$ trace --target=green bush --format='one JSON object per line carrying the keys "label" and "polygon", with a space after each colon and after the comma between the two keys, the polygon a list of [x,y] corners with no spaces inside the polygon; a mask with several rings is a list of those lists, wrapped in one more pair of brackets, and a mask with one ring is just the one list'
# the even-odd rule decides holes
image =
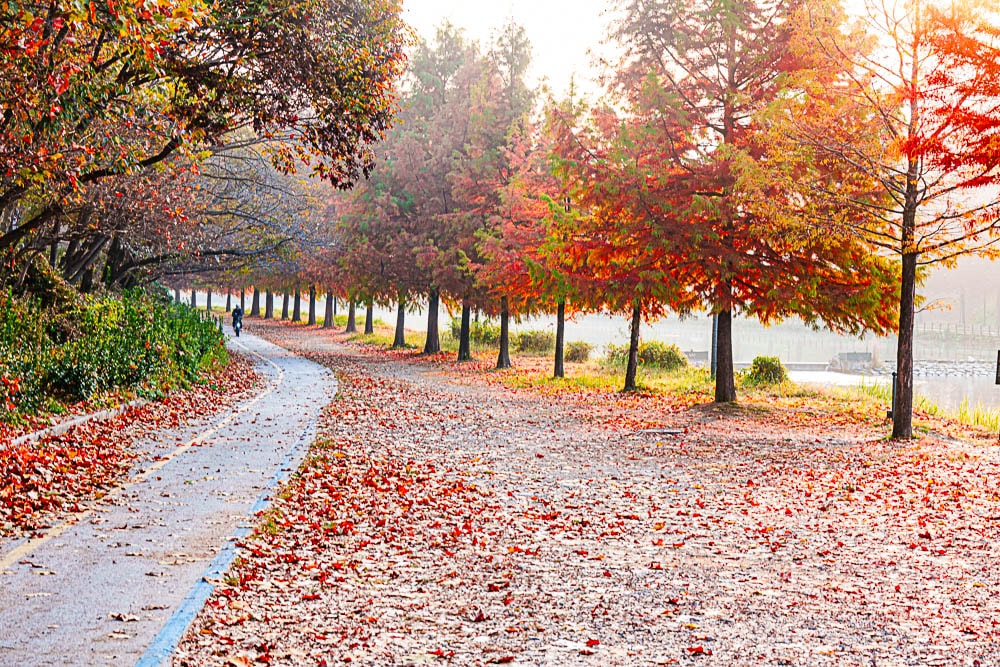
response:
{"label": "green bush", "polygon": [[8,417],[16,411],[25,415],[50,402],[51,395],[71,400],[86,399],[103,392],[133,390],[143,393],[156,393],[162,385],[186,385],[196,380],[202,371],[227,359],[223,338],[215,322],[187,306],[156,299],[148,293],[136,291],[117,296],[86,297],[60,311],[42,308],[38,303],[13,298],[9,293],[0,299],[0,368],[4,369],[0,383],[0,417]]}
{"label": "green bush", "polygon": [[[477,322],[474,321],[470,323],[470,341],[474,344],[482,346],[494,346],[499,343],[500,333],[500,328],[499,324],[495,324],[487,320]],[[460,340],[461,326],[461,318],[452,318],[450,325],[450,330],[452,338],[457,341]]]}
{"label": "green bush", "polygon": [[564,352],[564,360],[568,362],[582,363],[588,361],[591,352],[593,348],[591,344],[581,341],[574,341],[566,344]]}
{"label": "green bush", "polygon": [[542,330],[530,330],[517,333],[513,337],[513,347],[517,352],[543,354],[554,350],[555,342],[555,334],[551,332]]}
{"label": "green bush", "polygon": [[[647,343],[640,343],[638,351],[638,360],[640,365],[650,368],[654,368],[670,372],[688,366],[688,360],[677,346],[656,341],[651,341]],[[607,363],[613,366],[623,366],[627,363],[628,345],[618,346],[613,344],[608,346]]]}
{"label": "green bush", "polygon": [[672,371],[688,366],[688,360],[679,348],[673,344],[668,344],[657,341],[639,344],[639,361],[645,366],[657,368],[667,371]]}
{"label": "green bush", "polygon": [[780,384],[788,379],[787,371],[780,361],[778,357],[758,356],[753,359],[750,367],[745,370],[743,374],[744,381],[753,386],[770,386]]}
{"label": "green bush", "polygon": [[0,296],[0,413],[18,411],[33,412],[41,405],[45,397],[44,384],[44,366],[51,352],[52,344],[48,336],[44,320],[44,311],[37,300],[28,302],[16,298],[9,292]]}

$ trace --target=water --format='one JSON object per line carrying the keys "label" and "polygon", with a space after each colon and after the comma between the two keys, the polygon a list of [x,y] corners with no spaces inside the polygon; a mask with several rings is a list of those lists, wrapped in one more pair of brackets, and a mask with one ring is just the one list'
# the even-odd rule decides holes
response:
{"label": "water", "polygon": [[[840,353],[868,352],[877,360],[892,361],[895,357],[896,337],[860,337],[844,336],[825,330],[814,330],[797,321],[789,321],[766,327],[755,320],[737,318],[734,322],[734,359],[738,365],[746,365],[757,355],[776,356],[786,363],[802,362],[827,363]],[[1000,346],[1000,331],[989,332],[985,335],[961,335],[938,331],[942,324],[920,320],[918,316],[914,347],[916,360],[940,360],[953,362],[978,361],[994,365]],[[982,405],[987,408],[1000,409],[1000,386],[995,385],[995,376],[954,376],[914,377],[915,390],[945,410],[954,411],[966,400],[970,406]],[[655,340],[676,344],[684,351],[708,352],[711,344],[711,319],[703,315],[689,318],[669,317],[641,326],[642,340]],[[567,321],[565,340],[590,342],[598,355],[607,344],[627,345],[629,334],[627,317],[590,314],[577,316]],[[855,385],[864,382],[889,382],[888,377],[868,377],[841,373],[792,370],[789,375],[795,382],[831,386]],[[555,317],[528,318],[511,324],[513,332],[536,329],[555,331]],[[426,309],[407,313],[406,326],[412,330],[426,330]],[[374,316],[391,325],[395,323],[395,310],[376,307]],[[441,327],[447,327],[451,314],[441,308]],[[215,305],[225,304],[225,295],[215,294]],[[205,294],[199,293],[199,305],[204,306]],[[337,312],[343,312],[343,303],[339,303]]]}
{"label": "water", "polygon": [[[896,338],[867,336],[861,338],[836,334],[828,330],[814,330],[794,320],[766,327],[755,320],[737,318],[734,322],[734,358],[738,365],[748,363],[757,355],[777,356],[785,363],[802,362],[827,363],[840,353],[869,352],[876,360],[891,361],[895,358]],[[972,407],[979,403],[988,408],[1000,409],[1000,388],[992,375],[976,377],[964,376],[915,377],[915,389],[943,409],[953,411],[966,399]],[[1000,343],[1000,336],[968,336],[946,335],[923,330],[918,319],[918,330],[914,347],[916,360],[973,361],[995,363]],[[711,343],[711,318],[703,315],[687,318],[668,317],[642,326],[641,335],[644,341],[656,340],[675,344],[685,351],[709,351]],[[566,320],[566,341],[583,341],[602,349],[609,344],[625,345],[628,341],[628,320],[623,316],[588,314]],[[789,374],[795,382],[831,386],[883,381],[888,382],[888,377],[881,378],[829,372],[793,371]],[[536,317],[512,323],[512,332],[539,329],[555,332],[555,317]],[[426,330],[426,311],[407,313],[407,329]],[[390,324],[395,323],[395,311],[376,308],[375,316]],[[443,308],[441,314],[442,327],[446,327],[450,316]]]}

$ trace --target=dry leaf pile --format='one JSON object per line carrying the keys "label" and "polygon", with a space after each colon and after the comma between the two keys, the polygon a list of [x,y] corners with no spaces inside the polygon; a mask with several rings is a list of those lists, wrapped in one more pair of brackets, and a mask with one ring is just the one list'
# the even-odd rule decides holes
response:
{"label": "dry leaf pile", "polygon": [[865,424],[832,426],[791,411],[729,411],[661,405],[662,400],[589,393],[552,396],[475,380],[476,372],[453,373],[439,361],[344,347],[303,329],[271,325],[262,331],[327,364],[341,375],[341,393],[325,415],[324,434],[298,475],[241,550],[241,558],[198,617],[174,658],[174,665],[406,665],[433,664],[610,665],[685,664],[752,665],[995,665],[1000,663],[1000,577],[993,565],[1000,555],[999,458],[996,448],[931,437],[901,445],[884,442]]}

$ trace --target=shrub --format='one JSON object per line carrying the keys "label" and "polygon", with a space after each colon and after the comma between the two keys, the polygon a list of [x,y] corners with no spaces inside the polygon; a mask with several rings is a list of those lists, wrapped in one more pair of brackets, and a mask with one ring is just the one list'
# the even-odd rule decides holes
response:
{"label": "shrub", "polygon": [[86,399],[98,393],[125,390],[153,393],[163,384],[187,384],[196,380],[204,369],[228,359],[221,334],[215,322],[187,306],[164,302],[147,293],[136,291],[118,296],[87,297],[67,306],[64,310],[44,309],[37,303],[15,299],[9,294],[0,298],[0,368],[4,368],[0,391],[0,416],[11,417],[15,411],[28,414],[51,402],[51,395],[71,400]]}
{"label": "shrub", "polygon": [[[500,334],[500,326],[489,321],[474,321],[470,323],[470,341],[475,344],[482,346],[491,346],[495,345],[499,342]],[[452,318],[450,325],[450,330],[452,338],[457,341],[460,340],[461,326],[461,318]]]}
{"label": "shrub", "polygon": [[44,319],[45,312],[38,301],[27,302],[16,298],[9,292],[0,296],[0,370],[0,413],[18,410],[29,413],[37,409],[42,403],[45,395],[44,386],[44,366],[50,355],[52,345],[47,334]]}
{"label": "shrub", "polygon": [[555,342],[555,334],[551,332],[542,330],[530,330],[517,333],[513,337],[513,346],[516,351],[527,353],[537,353],[542,354],[554,350]]}
{"label": "shrub", "polygon": [[778,357],[758,356],[753,359],[750,367],[744,371],[744,380],[748,383],[755,386],[770,386],[780,384],[788,379],[787,371],[780,361]]}
{"label": "shrub", "polygon": [[565,361],[569,362],[580,363],[588,361],[591,352],[593,348],[591,344],[581,341],[574,341],[566,344],[564,355]]}
{"label": "shrub", "polygon": [[[688,360],[677,346],[656,341],[645,343],[640,343],[638,351],[638,360],[640,365],[651,368],[655,368],[666,371],[673,371],[688,366]],[[628,351],[628,346],[608,345],[607,362],[614,366],[623,366],[627,363]]]}
{"label": "shrub", "polygon": [[676,345],[663,343],[658,341],[650,341],[639,346],[639,361],[645,366],[657,368],[667,371],[671,371],[688,366],[688,360]]}

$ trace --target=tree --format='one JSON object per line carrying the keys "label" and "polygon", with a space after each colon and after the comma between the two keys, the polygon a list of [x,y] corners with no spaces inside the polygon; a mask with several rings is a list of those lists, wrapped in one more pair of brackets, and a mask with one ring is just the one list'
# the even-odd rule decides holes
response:
{"label": "tree", "polygon": [[658,192],[656,182],[669,182],[669,175],[687,174],[661,157],[679,150],[675,143],[656,132],[648,132],[649,126],[657,128],[671,117],[653,119],[636,117],[624,122],[612,108],[597,108],[586,119],[578,117],[582,110],[568,104],[554,112],[553,123],[556,140],[557,171],[577,211],[563,222],[554,250],[567,274],[572,275],[580,297],[592,307],[627,314],[630,319],[630,337],[624,391],[636,390],[640,321],[662,316],[668,308],[683,313],[698,305],[698,295],[683,286],[676,268],[680,253],[679,226],[669,188]]}
{"label": "tree", "polygon": [[[473,91],[468,131],[467,159],[458,164],[452,176],[455,196],[461,208],[455,217],[464,224],[462,255],[478,289],[489,300],[482,304],[485,310],[499,315],[501,329],[497,365],[497,369],[510,368],[509,339],[509,323],[512,308],[517,315],[528,314],[530,297],[526,280],[520,280],[517,286],[506,281],[513,276],[527,278],[523,263],[509,250],[519,242],[510,239],[504,248],[503,236],[521,233],[518,229],[538,222],[531,211],[524,209],[525,198],[514,187],[518,172],[525,164],[530,145],[529,115],[533,107],[534,94],[525,83],[525,75],[530,62],[531,48],[522,27],[510,22],[496,37],[480,79]],[[492,262],[481,250],[491,246]],[[472,285],[463,296],[468,302]],[[512,259],[515,265],[505,265],[505,261]]]}
{"label": "tree", "polygon": [[853,234],[901,261],[893,278],[898,296],[897,396],[893,412],[892,438],[912,438],[913,372],[913,328],[920,270],[935,264],[951,266],[959,256],[970,254],[996,256],[1000,230],[1000,202],[995,191],[1000,179],[1000,49],[995,6],[974,1],[954,3],[942,10],[920,0],[901,0],[895,3],[868,3],[864,14],[846,30],[843,16],[821,5],[805,16],[801,49],[813,59],[813,69],[798,82],[804,94],[788,98],[776,125],[787,139],[785,147],[809,168],[798,168],[796,182],[804,192],[803,201],[818,201],[822,205],[802,210],[828,232]]}
{"label": "tree", "polygon": [[867,270],[882,270],[858,243],[813,232],[771,202],[792,196],[768,185],[765,166],[768,155],[762,151],[760,114],[783,93],[784,75],[798,66],[790,49],[795,2],[759,2],[755,0],[625,0],[613,34],[625,51],[613,83],[634,119],[617,141],[631,155],[642,155],[638,161],[612,160],[614,178],[603,182],[609,199],[640,227],[647,224],[657,244],[672,260],[658,264],[673,296],[698,299],[718,317],[718,355],[715,400],[723,403],[736,400],[732,350],[732,316],[741,312],[766,322],[792,315],[847,331],[885,329],[883,292]]}
{"label": "tree", "polygon": [[405,36],[396,2],[331,3],[318,0],[249,6],[242,2],[205,3],[179,0],[150,9],[143,5],[55,3],[13,3],[0,8],[0,24],[5,25],[0,96],[6,102],[0,128],[0,220],[7,222],[0,231],[0,250],[30,247],[30,238],[53,222],[53,259],[62,217],[95,217],[93,185],[138,173],[154,164],[176,168],[168,159],[180,152],[190,157],[236,131],[247,130],[267,141],[272,162],[285,172],[304,164],[337,185],[346,185],[369,171],[374,160],[370,147],[383,134],[395,112],[394,92],[390,84],[402,67]]}

